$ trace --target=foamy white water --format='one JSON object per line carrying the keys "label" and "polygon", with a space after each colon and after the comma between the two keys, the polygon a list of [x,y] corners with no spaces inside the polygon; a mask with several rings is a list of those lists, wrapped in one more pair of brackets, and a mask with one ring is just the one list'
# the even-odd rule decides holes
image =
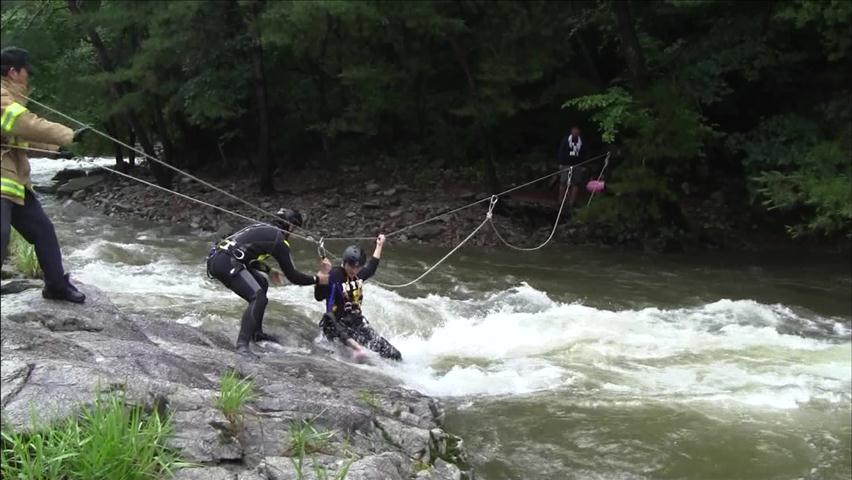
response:
{"label": "foamy white water", "polygon": [[[487,255],[447,266],[414,289],[396,292],[368,282],[364,310],[372,325],[400,349],[406,361],[362,366],[397,378],[405,386],[449,400],[455,407],[456,425],[483,453],[477,462],[500,479],[506,464],[489,464],[500,457],[531,478],[658,478],[647,473],[670,468],[667,478],[849,478],[850,404],[852,400],[852,342],[848,309],[819,307],[824,299],[839,305],[848,295],[849,277],[796,270],[773,283],[764,267],[747,270],[759,283],[731,277],[746,270],[669,269],[644,263],[621,264],[604,255],[589,259],[570,251],[557,259],[540,258],[515,271],[504,257],[498,265]],[[45,205],[57,226],[68,269],[77,280],[100,287],[118,306],[151,312],[197,328],[213,328],[235,337],[244,302],[205,274],[204,261],[210,241],[201,231],[179,236],[162,227],[107,218],[45,198]],[[266,329],[286,337],[314,338],[323,306],[313,300],[310,287],[271,287]],[[34,177],[46,181],[70,162],[34,160]],[[312,250],[296,241],[296,264],[307,272],[313,267]],[[391,262],[384,262],[378,276],[398,274]],[[309,353],[303,345],[288,344],[279,351]],[[730,285],[751,293],[715,293]],[[415,253],[409,254],[411,266],[423,260]],[[554,263],[572,271],[553,270]],[[583,281],[597,282],[587,289]]]}

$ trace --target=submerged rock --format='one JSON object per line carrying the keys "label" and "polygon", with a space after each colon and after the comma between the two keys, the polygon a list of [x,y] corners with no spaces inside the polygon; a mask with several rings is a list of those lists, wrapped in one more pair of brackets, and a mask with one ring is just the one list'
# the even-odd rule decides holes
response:
{"label": "submerged rock", "polygon": [[[314,332],[290,332],[286,348],[259,348],[260,360],[248,360],[234,353],[232,338],[144,314],[125,312],[114,306],[102,292],[90,286],[79,285],[89,298],[83,305],[43,300],[35,283],[7,290],[21,293],[4,294],[0,330],[2,334],[1,390],[3,429],[25,431],[32,428],[31,411],[38,423],[61,420],[95,399],[96,390],[123,390],[129,402],[149,408],[165,409],[170,414],[175,433],[170,442],[184,460],[199,466],[178,471],[176,479],[225,479],[264,480],[297,478],[290,441],[294,425],[308,419],[317,430],[333,432],[325,445],[303,458],[305,478],[316,478],[316,471],[326,471],[331,478],[346,467],[349,480],[390,480],[414,478],[457,479],[463,474],[457,466],[443,462],[461,456],[458,440],[442,430],[443,409],[438,401],[400,386],[390,377],[333,359],[313,344]],[[255,398],[248,403],[235,424],[215,407],[221,375],[231,369],[254,380]]]}

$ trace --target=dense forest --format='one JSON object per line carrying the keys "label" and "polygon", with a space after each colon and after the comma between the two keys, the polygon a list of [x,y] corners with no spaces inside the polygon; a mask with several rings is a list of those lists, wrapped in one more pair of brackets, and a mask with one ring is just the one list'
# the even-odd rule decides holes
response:
{"label": "dense forest", "polygon": [[[149,152],[177,167],[226,175],[253,175],[261,192],[273,193],[273,176],[308,168],[330,176],[349,164],[406,171],[425,188],[431,171],[449,171],[487,191],[554,170],[558,143],[573,124],[582,127],[589,154],[613,152],[606,194],[579,213],[579,218],[607,224],[635,236],[684,236],[697,229],[758,229],[785,233],[792,237],[848,242],[852,227],[852,108],[852,2],[847,0],[735,1],[675,0],[641,1],[308,1],[238,0],[130,1],[108,0],[10,0],[2,2],[2,45],[28,48],[35,68],[33,97]],[[131,169],[137,155],[90,135],[81,150],[114,154],[121,168]],[[146,166],[162,186],[171,185],[173,172],[154,163]]]}

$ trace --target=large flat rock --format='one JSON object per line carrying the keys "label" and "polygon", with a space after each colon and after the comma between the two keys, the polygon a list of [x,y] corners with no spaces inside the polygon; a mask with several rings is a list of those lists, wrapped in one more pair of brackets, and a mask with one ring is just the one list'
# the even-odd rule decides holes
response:
{"label": "large flat rock", "polygon": [[[296,478],[290,451],[291,426],[304,419],[312,419],[315,427],[335,433],[326,446],[305,459],[305,478],[314,478],[314,462],[331,474],[349,464],[348,480],[391,480],[417,477],[414,465],[433,464],[428,479],[459,479],[459,469],[438,459],[449,457],[435,439],[444,435],[440,422],[444,413],[438,401],[401,387],[392,378],[337,360],[316,349],[308,341],[292,340],[294,348],[270,349],[255,361],[236,355],[230,340],[220,333],[208,332],[143,314],[122,312],[97,288],[81,285],[88,298],[83,306],[42,299],[40,288],[12,289],[2,297],[0,336],[2,355],[0,370],[4,429],[27,430],[33,428],[33,411],[37,425],[65,418],[93,400],[97,390],[123,390],[130,403],[168,409],[176,432],[170,441],[186,461],[197,463],[199,468],[180,470],[177,479],[267,480]],[[254,379],[256,396],[245,408],[238,426],[232,425],[215,406],[220,376],[230,369]],[[369,405],[362,399],[365,391],[372,393]]]}

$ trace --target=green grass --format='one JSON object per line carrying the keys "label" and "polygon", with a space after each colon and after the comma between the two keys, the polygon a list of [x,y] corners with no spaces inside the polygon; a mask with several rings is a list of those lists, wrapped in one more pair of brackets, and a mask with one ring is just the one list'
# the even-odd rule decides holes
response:
{"label": "green grass", "polygon": [[376,394],[369,391],[363,390],[358,391],[358,399],[366,405],[374,409],[380,409],[380,404]]}
{"label": "green grass", "polygon": [[127,407],[122,394],[98,394],[94,404],[85,408],[78,416],[42,428],[33,420],[31,433],[2,432],[2,450],[0,454],[0,470],[3,479],[52,480],[105,480],[109,479],[144,480],[167,477],[176,469],[190,465],[180,461],[176,453],[165,445],[172,432],[169,419],[162,417],[155,411],[147,415],[140,407]]}
{"label": "green grass", "polygon": [[[319,429],[313,424],[316,418],[291,422],[290,433],[290,439],[288,453],[297,475],[297,480],[301,480],[304,476],[303,470],[306,456],[327,450],[329,444],[336,432]],[[348,474],[349,469],[354,460],[350,459],[335,476],[330,476],[326,468],[318,464],[311,456],[311,462],[315,477],[319,480],[326,480],[330,478],[336,480],[344,480]]]}
{"label": "green grass", "polygon": [[429,470],[432,467],[429,463],[419,459],[413,459],[412,462],[412,469],[415,474],[425,470]]}
{"label": "green grass", "polygon": [[42,278],[42,271],[35,253],[34,246],[26,241],[16,229],[12,228],[9,246],[9,251],[13,262],[17,269],[28,278]]}
{"label": "green grass", "polygon": [[[315,476],[317,480],[345,480],[346,477],[351,466],[355,459],[349,459],[335,475],[331,476],[326,468],[312,460],[312,465]],[[302,474],[299,470],[297,480],[302,480]]]}
{"label": "green grass", "polygon": [[241,422],[241,412],[246,403],[254,398],[254,385],[252,380],[247,378],[240,378],[235,371],[229,370],[223,374],[220,380],[220,391],[215,404],[223,413],[227,420],[236,428]]}

